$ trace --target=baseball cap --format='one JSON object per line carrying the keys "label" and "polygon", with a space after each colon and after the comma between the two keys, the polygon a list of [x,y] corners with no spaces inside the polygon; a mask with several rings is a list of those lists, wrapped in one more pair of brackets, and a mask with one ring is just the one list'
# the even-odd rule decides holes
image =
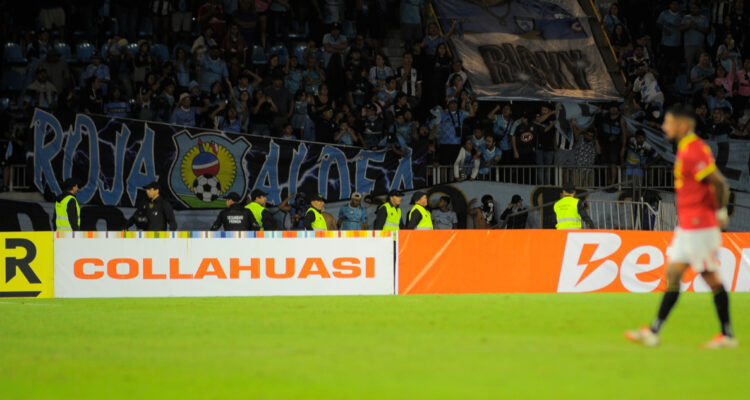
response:
{"label": "baseball cap", "polygon": [[337,22],[334,22],[331,26],[332,31],[334,29],[339,29],[340,31],[341,27],[341,24]]}
{"label": "baseball cap", "polygon": [[268,195],[269,194],[259,189],[254,189],[251,193],[251,198],[252,200],[256,199],[260,197],[263,197]]}
{"label": "baseball cap", "polygon": [[448,104],[454,103],[458,103],[457,99],[455,97],[451,98],[448,102]]}
{"label": "baseball cap", "polygon": [[426,196],[426,193],[422,191],[417,191],[413,193],[411,199],[410,204],[414,204],[424,196]]}
{"label": "baseball cap", "polygon": [[229,192],[225,197],[226,200],[231,200],[234,202],[238,202],[241,200],[241,196],[238,193],[234,192]]}
{"label": "baseball cap", "polygon": [[511,204],[512,203],[517,203],[521,201],[522,199],[522,197],[520,195],[516,194],[512,196]]}
{"label": "baseball cap", "polygon": [[199,87],[199,83],[196,81],[194,80],[190,82],[188,86],[189,90],[191,90],[195,87]]}
{"label": "baseball cap", "polygon": [[403,197],[404,193],[400,190],[392,190],[388,192],[388,196],[391,197]]}
{"label": "baseball cap", "polygon": [[576,190],[575,186],[573,182],[566,182],[563,186],[563,191],[567,192],[568,193],[572,193],[576,191]]}
{"label": "baseball cap", "polygon": [[187,93],[183,93],[181,94],[180,94],[178,102],[182,102],[183,99],[188,98],[191,96]]}
{"label": "baseball cap", "polygon": [[152,181],[143,188],[148,189],[159,189],[160,187],[157,181]]}
{"label": "baseball cap", "polygon": [[321,194],[317,193],[311,197],[310,202],[317,201],[321,201],[325,202],[325,200]]}
{"label": "baseball cap", "polygon": [[351,199],[362,199],[362,194],[358,192],[356,192],[351,195]]}

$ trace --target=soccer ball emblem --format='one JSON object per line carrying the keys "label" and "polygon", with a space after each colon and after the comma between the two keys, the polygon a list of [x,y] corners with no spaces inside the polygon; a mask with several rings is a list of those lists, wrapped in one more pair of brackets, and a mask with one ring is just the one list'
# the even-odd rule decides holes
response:
{"label": "soccer ball emblem", "polygon": [[217,199],[221,192],[219,179],[212,175],[208,174],[198,175],[193,184],[193,191],[196,195],[197,198],[204,202],[211,202]]}

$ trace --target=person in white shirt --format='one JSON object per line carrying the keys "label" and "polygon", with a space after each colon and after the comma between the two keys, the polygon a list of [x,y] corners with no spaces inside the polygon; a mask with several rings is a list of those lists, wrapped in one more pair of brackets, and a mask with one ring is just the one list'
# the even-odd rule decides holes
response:
{"label": "person in white shirt", "polygon": [[660,89],[658,82],[653,73],[648,70],[648,65],[645,63],[640,63],[637,69],[637,77],[633,85],[632,93],[639,93],[641,97],[641,104],[644,105],[643,109],[650,108],[655,108],[661,110],[665,100],[664,94]]}
{"label": "person in white shirt", "polygon": [[472,139],[468,138],[464,141],[464,145],[460,149],[457,157],[453,165],[454,169],[454,178],[459,181],[462,181],[467,179],[474,181],[479,172],[480,162],[479,152],[474,151]]}

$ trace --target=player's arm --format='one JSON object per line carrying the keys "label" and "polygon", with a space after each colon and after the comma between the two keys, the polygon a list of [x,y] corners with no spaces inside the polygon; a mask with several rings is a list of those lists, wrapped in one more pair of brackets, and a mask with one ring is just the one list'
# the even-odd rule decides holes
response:
{"label": "player's arm", "polygon": [[722,229],[728,225],[728,218],[727,205],[729,200],[730,194],[729,186],[725,178],[718,169],[716,169],[704,178],[714,188],[714,192],[719,209],[717,211],[717,219],[720,226]]}

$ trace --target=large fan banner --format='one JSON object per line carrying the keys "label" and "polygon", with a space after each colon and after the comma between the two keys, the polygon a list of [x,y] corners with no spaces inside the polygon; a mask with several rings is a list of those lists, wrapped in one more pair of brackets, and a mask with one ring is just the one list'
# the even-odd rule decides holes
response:
{"label": "large fan banner", "polygon": [[452,47],[468,73],[472,89],[481,100],[603,100],[616,100],[621,98],[614,85],[592,35],[587,16],[576,0],[443,0],[435,3],[437,14],[444,32],[449,31],[453,21],[459,21],[457,32],[451,38]]}
{"label": "large fan banner", "polygon": [[72,126],[64,127],[53,114],[37,109],[31,123],[34,134],[33,168],[35,186],[42,193],[59,195],[64,179],[77,177],[84,184],[77,195],[78,202],[114,206],[135,206],[138,190],[154,180],[160,183],[162,193],[178,209],[225,207],[223,197],[230,192],[246,195],[256,188],[267,192],[269,203],[279,205],[286,196],[293,193],[309,194],[319,193],[329,201],[347,200],[354,192],[381,194],[393,189],[411,189],[425,186],[426,149],[412,148],[403,157],[391,151],[368,149],[190,128],[146,121],[77,114]]}

